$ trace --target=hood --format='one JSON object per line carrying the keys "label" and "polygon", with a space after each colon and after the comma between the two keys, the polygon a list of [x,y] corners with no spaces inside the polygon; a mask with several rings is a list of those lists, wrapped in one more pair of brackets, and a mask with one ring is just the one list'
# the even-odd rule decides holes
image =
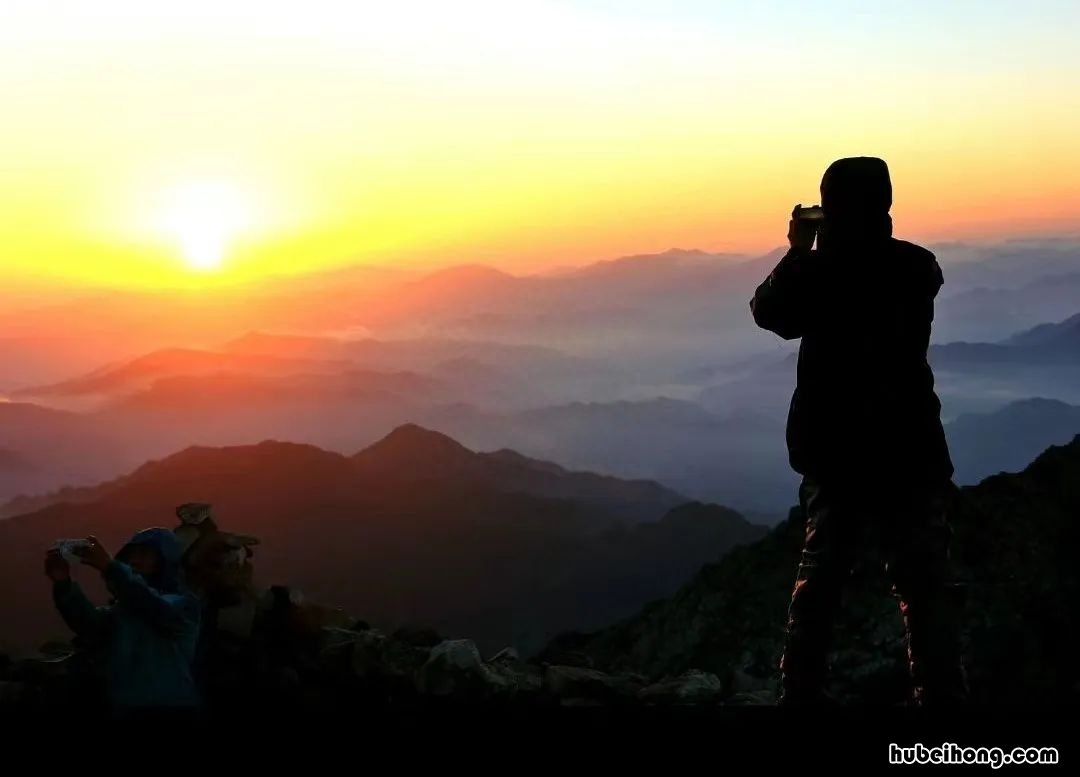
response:
{"label": "hood", "polygon": [[892,203],[892,187],[890,173],[884,160],[874,157],[852,157],[836,160],[827,169],[820,184],[821,200],[826,217],[823,244],[857,243],[889,237],[892,233],[892,223],[889,213]]}
{"label": "hood", "polygon": [[130,549],[136,546],[151,546],[157,553],[160,560],[161,568],[155,576],[155,580],[148,581],[155,587],[164,591],[176,591],[180,586],[181,559],[183,552],[182,543],[170,529],[154,527],[137,532],[123,547],[117,554],[117,559],[123,562]]}
{"label": "hood", "polygon": [[820,189],[822,204],[827,217],[864,216],[881,216],[887,214],[891,208],[893,192],[889,170],[884,160],[874,157],[851,157],[837,160],[828,167],[821,181]]}

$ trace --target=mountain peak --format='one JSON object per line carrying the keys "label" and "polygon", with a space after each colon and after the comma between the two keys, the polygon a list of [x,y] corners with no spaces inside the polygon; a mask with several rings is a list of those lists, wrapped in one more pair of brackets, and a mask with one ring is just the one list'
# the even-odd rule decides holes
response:
{"label": "mountain peak", "polygon": [[442,449],[473,453],[446,434],[422,427],[414,423],[406,423],[395,428],[380,440],[365,450],[372,450],[378,448],[388,449],[401,448],[429,448],[436,447]]}
{"label": "mountain peak", "polygon": [[420,471],[427,475],[447,476],[456,474],[465,469],[479,466],[479,460],[476,454],[448,436],[412,423],[408,423],[397,427],[380,440],[354,455],[353,461],[365,468],[373,468],[397,476],[404,475],[411,471]]}
{"label": "mountain peak", "polygon": [[1074,345],[1080,333],[1080,312],[1062,321],[1058,322],[1041,324],[1017,334],[1004,341],[1007,345],[1019,346],[1054,347],[1069,347]]}

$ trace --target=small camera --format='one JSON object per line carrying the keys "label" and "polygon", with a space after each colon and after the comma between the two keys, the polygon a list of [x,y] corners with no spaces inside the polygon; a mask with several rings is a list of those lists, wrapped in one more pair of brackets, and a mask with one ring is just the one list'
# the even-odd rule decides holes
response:
{"label": "small camera", "polygon": [[823,208],[820,206],[808,206],[806,207],[801,207],[798,209],[796,217],[801,220],[814,221],[819,221],[823,220],[825,216]]}
{"label": "small camera", "polygon": [[70,563],[77,562],[90,546],[90,542],[85,539],[62,539],[54,541],[53,549],[59,553],[64,559]]}

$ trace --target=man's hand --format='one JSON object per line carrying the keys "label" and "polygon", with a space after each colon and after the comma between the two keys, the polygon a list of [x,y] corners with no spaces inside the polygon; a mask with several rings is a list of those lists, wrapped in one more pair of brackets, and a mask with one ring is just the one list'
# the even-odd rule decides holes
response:
{"label": "man's hand", "polygon": [[103,572],[112,561],[112,557],[96,537],[90,536],[86,538],[89,545],[80,552],[80,561],[85,564]]}
{"label": "man's hand", "polygon": [[798,213],[801,207],[800,203],[793,209],[789,225],[788,238],[791,248],[809,251],[811,250],[816,236],[818,227],[816,223],[806,219],[798,219]]}
{"label": "man's hand", "polygon": [[44,569],[47,577],[54,583],[60,583],[69,580],[71,575],[69,563],[62,556],[58,550],[53,549],[47,552],[45,559]]}

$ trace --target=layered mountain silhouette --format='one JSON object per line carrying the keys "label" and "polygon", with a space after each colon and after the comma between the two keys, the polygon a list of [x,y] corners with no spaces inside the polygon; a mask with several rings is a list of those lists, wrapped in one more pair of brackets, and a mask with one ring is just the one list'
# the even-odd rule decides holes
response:
{"label": "layered mountain silhouette", "polygon": [[1080,432],[1080,407],[1051,399],[1033,398],[1011,403],[993,412],[964,414],[945,426],[958,482],[969,484],[1002,471],[1019,471],[1040,452],[1050,446],[1064,444]]}
{"label": "layered mountain silhouette", "polygon": [[933,346],[929,349],[929,358],[936,374],[939,391],[947,416],[996,410],[1013,401],[1041,397],[1074,404],[1080,403],[1080,313],[1058,322],[1041,324],[995,342],[957,342]]}
{"label": "layered mountain silhouette", "polygon": [[749,410],[724,414],[711,412],[695,402],[665,398],[639,401],[603,402],[578,402],[511,413],[486,412],[473,406],[452,406],[438,409],[423,418],[425,423],[480,448],[505,445],[529,454],[557,460],[576,467],[655,479],[703,501],[722,501],[739,509],[784,515],[796,485],[787,465],[783,414],[766,415]]}
{"label": "layered mountain silhouette", "polygon": [[311,359],[289,358],[263,354],[227,353],[196,349],[178,349],[156,351],[118,365],[109,365],[82,376],[52,384],[25,388],[13,392],[12,397],[37,399],[88,396],[116,397],[150,388],[158,380],[175,376],[210,377],[222,374],[239,373],[263,376],[318,372],[335,372],[349,368],[349,362],[325,362]]}
{"label": "layered mountain silhouette", "polygon": [[1080,314],[1075,314],[1061,322],[1041,324],[996,343],[972,343],[960,342],[931,346],[929,357],[933,365],[945,368],[981,365],[1080,365]]}
{"label": "layered mountain silhouette", "polygon": [[[1080,637],[1080,619],[1075,603],[1080,592],[1080,575],[1072,553],[1080,541],[1080,440],[1079,436],[1066,445],[1049,448],[1020,473],[998,475],[961,490],[950,516],[954,530],[957,595],[963,600],[965,647],[973,699],[979,703],[1031,704],[1077,701],[1080,674],[1072,649]],[[730,693],[775,687],[776,667],[782,648],[783,624],[804,530],[803,516],[796,508],[790,518],[757,543],[736,549],[719,561],[707,565],[672,597],[650,604],[637,615],[592,635],[565,635],[548,647],[552,656],[573,648],[600,668],[618,672],[634,671],[653,678],[679,675],[690,669],[712,672],[724,679]],[[846,598],[833,657],[833,694],[843,702],[899,703],[907,689],[901,625],[896,604],[876,563],[859,567]]]}
{"label": "layered mountain silhouette", "polygon": [[621,480],[568,470],[507,451],[475,454],[444,435],[406,425],[351,458],[304,445],[272,442],[237,448],[193,448],[143,466],[128,476],[88,489],[73,489],[50,500],[22,504],[31,511],[0,521],[0,590],[21,593],[0,598],[0,617],[10,638],[28,640],[63,632],[49,604],[39,565],[43,550],[56,538],[94,533],[113,547],[138,527],[173,524],[173,507],[187,501],[209,501],[230,529],[261,537],[257,571],[264,581],[296,585],[319,600],[341,606],[380,624],[421,623],[475,638],[488,649],[512,643],[524,650],[535,649],[566,624],[591,628],[630,613],[646,601],[669,592],[694,569],[740,542],[754,540],[765,531],[726,509],[686,503],[682,496],[651,482]]}
{"label": "layered mountain silhouette", "polygon": [[[936,307],[935,336],[938,342],[962,340],[977,341],[1004,339],[1015,332],[1030,328],[1046,321],[1059,321],[1075,312],[1080,293],[1080,273],[1074,265],[1069,272],[1040,274],[1030,265],[1022,269],[1024,279],[1019,286],[998,287],[981,285],[955,292],[954,268],[945,267],[946,285]],[[977,264],[970,269],[976,283],[986,284],[991,279],[979,276],[986,268]]]}
{"label": "layered mountain silhouette", "polygon": [[[754,327],[747,310],[748,296],[777,260],[776,252],[757,257],[676,249],[532,275],[517,275],[474,264],[431,272],[356,267],[236,288],[175,292],[88,292],[1,313],[4,398],[17,400],[0,414],[0,446],[34,467],[0,479],[0,500],[108,479],[190,445],[233,446],[285,438],[342,453],[352,453],[406,422],[419,421],[482,449],[508,448],[606,474],[659,479],[691,497],[782,516],[795,483],[785,467],[781,428],[795,380],[791,346]],[[935,336],[953,341],[959,323],[968,342],[949,342],[931,349],[946,422],[1038,396],[1080,406],[1075,283],[1080,263],[1075,241],[1012,241],[995,246],[935,245],[947,283],[936,306]],[[963,468],[965,480],[1018,464],[1003,445],[976,466]],[[987,301],[984,321],[965,300]],[[59,407],[79,414],[49,414]]]}

